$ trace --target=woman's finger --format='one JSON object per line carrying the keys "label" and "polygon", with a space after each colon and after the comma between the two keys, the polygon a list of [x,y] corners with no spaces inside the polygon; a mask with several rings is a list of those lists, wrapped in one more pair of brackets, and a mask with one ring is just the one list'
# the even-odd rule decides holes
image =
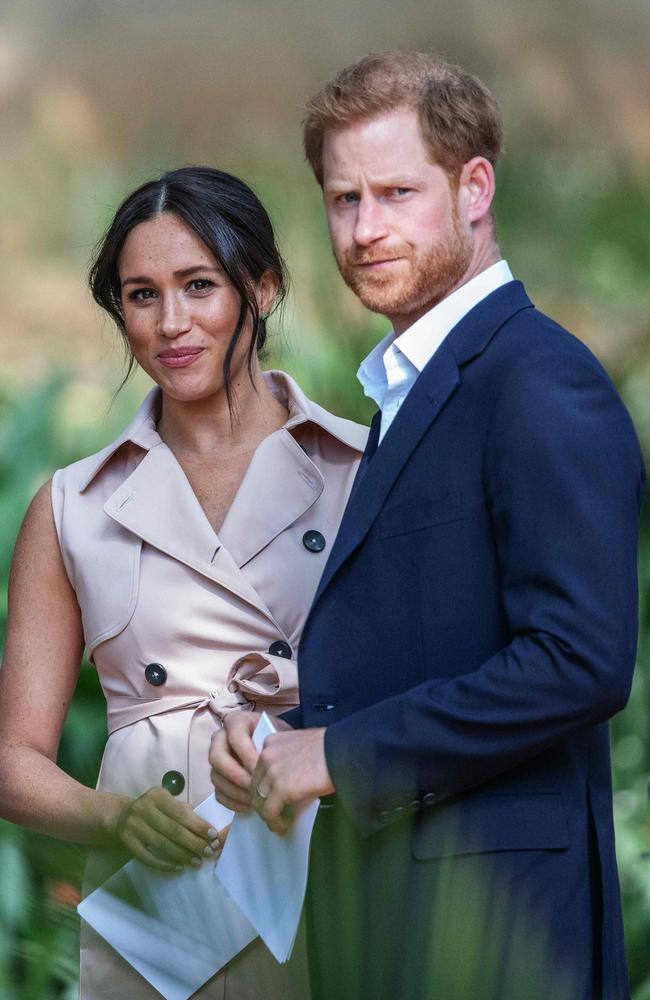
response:
{"label": "woman's finger", "polygon": [[139,844],[132,851],[133,856],[147,866],[161,872],[172,873],[179,873],[183,871],[185,866],[181,864],[167,861],[158,857],[150,847]]}
{"label": "woman's finger", "polygon": [[122,842],[132,856],[148,866],[162,872],[178,872],[183,870],[184,865],[177,861],[170,860],[160,854],[157,848],[143,840],[134,830],[130,829],[124,832]]}
{"label": "woman's finger", "polygon": [[217,831],[197,814],[188,803],[177,801],[170,793],[163,789],[164,795],[155,802],[159,811],[175,823],[180,825],[192,835],[201,839],[208,844],[217,836]]}
{"label": "woman's finger", "polygon": [[[190,861],[194,858],[201,858],[205,856],[204,852],[206,848],[210,849],[210,843],[207,837],[201,837],[193,833],[176,819],[160,811],[153,811],[149,820],[149,825],[166,840],[187,853]],[[210,827],[206,824],[206,834]]]}
{"label": "woman's finger", "polygon": [[173,836],[169,836],[163,832],[152,822],[145,823],[139,822],[134,830],[134,836],[157,856],[165,860],[178,864],[199,867],[203,858],[203,850],[205,843],[197,840],[198,847],[192,848],[184,846],[176,841]]}

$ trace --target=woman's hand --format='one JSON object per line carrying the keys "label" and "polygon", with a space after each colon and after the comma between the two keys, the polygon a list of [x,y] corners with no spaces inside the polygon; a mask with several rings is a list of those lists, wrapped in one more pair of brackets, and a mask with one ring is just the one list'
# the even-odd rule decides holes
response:
{"label": "woman's hand", "polygon": [[180,802],[162,787],[152,787],[136,799],[127,800],[118,813],[114,826],[115,836],[131,855],[149,867],[165,872],[180,871],[188,864],[198,868],[204,859],[214,859],[219,856],[222,845],[217,831],[197,815],[188,803]]}

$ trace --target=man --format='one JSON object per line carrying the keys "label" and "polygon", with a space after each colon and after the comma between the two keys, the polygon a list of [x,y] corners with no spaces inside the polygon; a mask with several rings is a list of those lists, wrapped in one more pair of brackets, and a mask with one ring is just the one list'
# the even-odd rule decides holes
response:
{"label": "man", "polygon": [[643,472],[639,449],[628,416],[602,367],[582,344],[536,310],[500,255],[493,221],[494,167],[502,144],[496,103],[481,82],[427,54],[396,53],[369,57],[338,74],[309,104],[305,127],[305,150],[323,193],[334,254],[342,276],[367,307],[388,317],[393,329],[362,365],[358,377],[379,406],[369,444],[302,638],[299,656],[301,708],[284,717],[294,729],[269,738],[259,759],[250,744],[255,714],[234,714],[212,747],[213,777],[219,798],[234,809],[256,808],[273,831],[286,830],[292,805],[306,797],[325,797],[314,832],[307,911],[314,996],[333,1000],[414,998],[621,999],[629,996],[614,850],[607,720],[627,703],[635,655],[637,522]]}

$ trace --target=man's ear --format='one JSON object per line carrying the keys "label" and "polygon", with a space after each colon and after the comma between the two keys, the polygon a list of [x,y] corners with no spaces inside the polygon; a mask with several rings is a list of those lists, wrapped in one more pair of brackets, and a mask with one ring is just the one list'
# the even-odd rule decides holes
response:
{"label": "man's ear", "polygon": [[495,177],[493,165],[485,158],[478,156],[473,158],[463,166],[459,179],[459,195],[464,216],[471,225],[480,221],[488,215],[493,201],[495,190]]}

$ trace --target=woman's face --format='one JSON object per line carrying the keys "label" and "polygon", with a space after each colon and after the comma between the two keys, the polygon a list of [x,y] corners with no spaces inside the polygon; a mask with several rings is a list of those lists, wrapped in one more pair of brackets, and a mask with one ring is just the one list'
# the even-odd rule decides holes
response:
{"label": "woman's face", "polygon": [[[122,305],[126,335],[137,362],[170,397],[184,401],[204,399],[224,390],[223,365],[225,354],[238,320],[241,303],[240,297],[215,258],[198,236],[176,215],[165,213],[135,226],[128,235],[119,258]],[[237,374],[246,361],[251,330],[250,319],[238,342],[232,361],[231,369],[234,386]]]}

